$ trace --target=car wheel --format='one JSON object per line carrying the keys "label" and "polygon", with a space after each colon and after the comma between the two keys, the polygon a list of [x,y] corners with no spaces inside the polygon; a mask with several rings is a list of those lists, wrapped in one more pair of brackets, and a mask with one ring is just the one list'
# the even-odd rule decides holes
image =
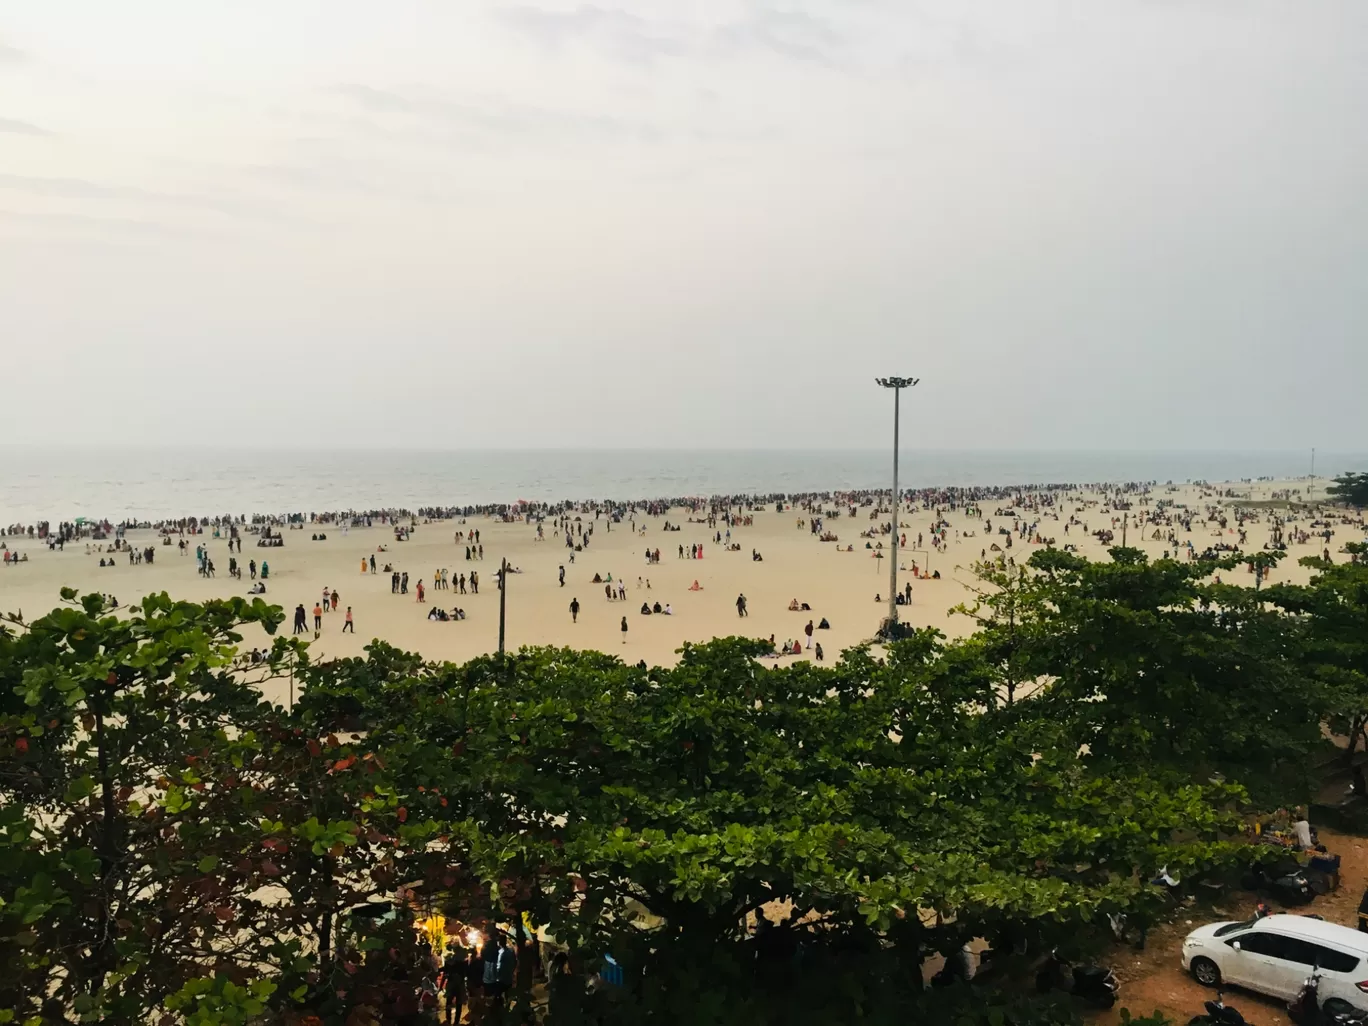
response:
{"label": "car wheel", "polygon": [[1194,978],[1203,985],[1209,987],[1218,986],[1221,982],[1221,974],[1218,966],[1210,959],[1203,957],[1193,958],[1190,964],[1190,970]]}
{"label": "car wheel", "polygon": [[1358,1010],[1346,1000],[1338,998],[1330,998],[1323,1003],[1323,1010],[1327,1016],[1331,1016],[1339,1014],[1353,1014]]}

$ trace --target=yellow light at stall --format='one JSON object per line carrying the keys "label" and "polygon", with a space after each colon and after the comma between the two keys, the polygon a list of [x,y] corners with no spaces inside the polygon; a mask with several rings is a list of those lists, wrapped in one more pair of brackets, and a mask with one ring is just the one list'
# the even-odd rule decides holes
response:
{"label": "yellow light at stall", "polygon": [[444,955],[447,944],[445,924],[445,917],[439,914],[435,914],[428,918],[417,921],[417,925],[421,933],[430,945],[433,951],[439,958]]}

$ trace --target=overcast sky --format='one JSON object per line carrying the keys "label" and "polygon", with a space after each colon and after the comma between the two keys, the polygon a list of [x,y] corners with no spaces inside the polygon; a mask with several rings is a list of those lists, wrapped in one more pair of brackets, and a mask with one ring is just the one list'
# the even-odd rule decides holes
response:
{"label": "overcast sky", "polygon": [[522,446],[865,447],[885,444],[892,410],[874,374],[920,375],[903,415],[907,441],[942,448],[1368,448],[1368,4],[1361,0],[634,0],[624,6],[436,0],[0,1],[0,436],[13,441],[468,447]]}

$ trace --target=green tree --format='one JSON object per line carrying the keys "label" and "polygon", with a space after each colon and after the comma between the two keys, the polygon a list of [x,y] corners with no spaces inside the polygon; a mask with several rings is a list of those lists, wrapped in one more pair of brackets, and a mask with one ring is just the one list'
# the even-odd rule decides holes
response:
{"label": "green tree", "polygon": [[1368,630],[1368,546],[1352,542],[1346,546],[1351,558],[1348,563],[1331,563],[1315,557],[1302,558],[1301,564],[1317,571],[1307,586],[1284,584],[1268,589],[1264,597],[1292,615],[1287,630],[1295,631],[1305,656],[1299,661],[1302,674],[1327,694],[1329,726],[1348,740],[1344,759],[1352,766],[1361,740],[1368,749]]}
{"label": "green tree", "polygon": [[393,1007],[387,988],[396,964],[417,965],[416,935],[408,929],[407,944],[332,949],[338,913],[350,902],[392,896],[395,882],[385,874],[395,849],[428,828],[404,815],[374,755],[330,738],[307,737],[261,697],[260,685],[303,656],[298,643],[277,638],[265,664],[244,665],[235,658],[240,625],[260,622],[272,633],[283,617],[279,608],[239,599],[193,604],[154,594],[123,616],[108,615],[98,595],[30,622],[11,616],[0,640],[0,951],[12,967],[0,984],[0,1006],[50,1022],[135,1023],[176,1000],[199,1017],[211,1008],[252,1007],[269,998],[278,1011],[330,1015],[339,1024],[355,1006]]}
{"label": "green tree", "polygon": [[[550,1023],[862,1021],[1073,1024],[1073,1010],[966,988],[922,992],[925,959],[985,936],[999,948],[1091,938],[1106,912],[1149,913],[1158,897],[1146,882],[1160,865],[1181,873],[1248,859],[1246,846],[1228,841],[1244,790],[1208,779],[1224,749],[1204,749],[1185,778],[1175,752],[1120,723],[1142,705],[1139,687],[1114,684],[1136,668],[1188,704],[1202,672],[1266,652],[1261,607],[1126,555],[1100,577],[1063,562],[1022,576],[1014,633],[1000,638],[988,613],[980,637],[957,643],[925,630],[883,652],[855,648],[833,665],[764,663],[765,643],[733,638],[684,648],[677,666],[644,670],[599,653],[540,648],[458,664],[434,663],[377,642],[363,658],[309,664],[299,643],[278,639],[264,666],[234,660],[242,623],[279,624],[279,608],[236,600],[193,605],[154,595],[122,617],[107,613],[96,595],[31,622],[11,617],[0,644],[0,948],[11,963],[0,997],[20,1017],[129,1024],[163,1007],[191,1022],[389,1023],[415,1013],[423,965],[413,918],[421,907],[513,933],[525,967],[533,954],[523,914],[568,947],[570,973],[550,980]],[[288,666],[303,689],[292,712],[262,701],[259,685]],[[1204,600],[1245,627],[1193,620],[1199,659],[1180,646],[1183,618]],[[610,954],[624,969],[624,986],[585,991],[583,974],[603,969]],[[529,974],[521,974],[510,1017],[530,1017]],[[1002,701],[1004,675],[1047,685]],[[1137,628],[1156,625],[1162,644],[1145,648]],[[1082,655],[1088,644],[1102,645],[1101,674]],[[760,915],[784,920],[751,932]]]}
{"label": "green tree", "polygon": [[[1321,745],[1320,728],[1328,698],[1298,671],[1299,641],[1279,610],[1266,603],[1267,593],[1217,580],[1247,562],[1239,556],[1203,561],[1150,560],[1138,549],[1112,548],[1110,562],[1097,562],[1056,550],[1042,550],[1031,556],[1033,627],[1016,658],[1048,684],[1039,697],[1093,760],[1120,770],[1136,766],[1163,779],[1202,780],[1217,775],[1246,785],[1258,802],[1271,805],[1305,801],[1311,791],[1309,755]],[[999,617],[986,625],[986,638],[1003,638],[1005,627]]]}
{"label": "green tree", "polygon": [[1336,477],[1333,484],[1327,488],[1327,494],[1334,500],[1358,507],[1368,506],[1368,473],[1358,472],[1349,472]]}
{"label": "green tree", "polygon": [[[6,974],[2,1004],[59,1021],[62,1008],[120,1023],[139,1019],[200,970],[209,949],[221,949],[230,959],[238,943],[231,916],[222,913],[246,886],[245,879],[222,879],[212,887],[186,888],[214,849],[201,843],[233,809],[215,796],[189,797],[205,788],[194,767],[201,753],[223,749],[234,726],[252,716],[261,696],[244,678],[229,672],[240,623],[278,624],[280,610],[239,599],[195,605],[151,595],[126,619],[106,614],[100,595],[30,622],[11,616],[0,640],[0,789],[7,807],[9,835],[26,856],[3,867],[5,897],[37,892],[48,897],[0,940],[17,972]],[[158,780],[163,783],[164,799],[151,796]],[[281,639],[274,653],[281,658],[290,646]]]}
{"label": "green tree", "polygon": [[[363,659],[313,667],[296,711],[312,731],[351,721],[385,757],[406,802],[444,824],[442,866],[422,877],[453,915],[511,922],[525,910],[573,949],[572,965],[591,970],[610,952],[628,972],[630,999],[617,1006],[622,1016],[726,1022],[886,1016],[901,1021],[920,994],[921,965],[928,952],[955,950],[969,936],[1071,937],[1112,911],[1146,909],[1155,898],[1144,882],[1162,864],[1181,870],[1235,860],[1241,848],[1219,840],[1234,824],[1228,809],[1238,790],[1213,784],[1161,785],[1140,774],[1096,771],[1057,722],[1031,702],[997,704],[995,676],[977,644],[948,644],[924,631],[879,659],[858,649],[833,666],[763,666],[764,644],[736,639],[686,647],[676,667],[641,670],[599,654],[540,648],[457,667],[409,663],[383,645],[372,652],[379,679],[368,679]],[[782,927],[801,935],[805,970],[764,972],[747,918],[778,906],[795,908],[809,925]],[[553,994],[556,1021],[610,1014],[572,985]]]}

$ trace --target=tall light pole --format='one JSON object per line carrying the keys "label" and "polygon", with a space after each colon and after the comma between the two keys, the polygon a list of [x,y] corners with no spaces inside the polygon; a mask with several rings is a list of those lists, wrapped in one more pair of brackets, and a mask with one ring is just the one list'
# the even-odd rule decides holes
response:
{"label": "tall light pole", "polygon": [[893,448],[893,482],[891,523],[892,533],[890,569],[889,621],[891,637],[898,621],[896,598],[897,590],[899,511],[899,493],[898,480],[900,395],[901,389],[913,387],[919,383],[919,379],[900,377],[875,378],[878,385],[894,390],[895,406]]}
{"label": "tall light pole", "polygon": [[505,636],[507,584],[507,572],[508,566],[506,558],[503,558],[499,572],[500,594],[498,639],[498,653],[501,658],[505,652]]}

